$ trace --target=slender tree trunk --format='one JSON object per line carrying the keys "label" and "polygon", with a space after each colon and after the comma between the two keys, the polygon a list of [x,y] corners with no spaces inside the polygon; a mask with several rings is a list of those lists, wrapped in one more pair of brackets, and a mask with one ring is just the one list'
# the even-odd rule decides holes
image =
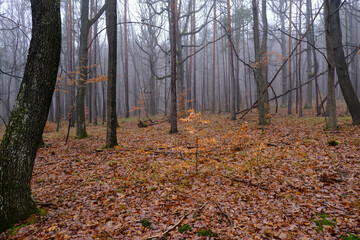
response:
{"label": "slender tree trunk", "polygon": [[88,76],[88,58],[89,32],[90,28],[97,20],[102,14],[105,10],[106,4],[102,7],[96,15],[89,21],[89,0],[81,0],[81,20],[79,56],[80,58],[80,77],[78,85],[78,90],[76,100],[76,138],[83,138],[87,137],[86,127],[85,120],[85,100],[86,84]]}
{"label": "slender tree trunk", "polygon": [[171,105],[170,122],[171,126],[170,133],[176,133],[178,132],[177,127],[177,99],[176,92],[177,70],[177,57],[176,59],[177,51],[177,17],[177,0],[170,0],[170,10],[171,8],[170,17],[170,31],[171,37],[170,35],[171,43],[171,84],[170,89],[171,87]]}
{"label": "slender tree trunk", "polygon": [[329,14],[325,16],[325,19],[328,23],[328,29],[330,40],[333,52],[334,60],[339,83],[346,103],[353,120],[353,124],[360,124],[360,103],[357,97],[351,82],[348,71],[348,67],[346,63],[342,42],[342,35],[340,23],[339,6],[340,8],[340,0],[325,0],[325,8],[327,8],[326,13]]}
{"label": "slender tree trunk", "polygon": [[[298,68],[298,77],[299,95],[299,117],[302,117],[303,115],[302,104],[303,100],[302,91],[302,84],[301,77],[302,77],[301,73],[302,55],[302,44],[300,43],[299,47],[299,51]],[[302,29],[301,18],[301,11],[299,11],[299,36],[301,39],[302,35],[301,30]],[[302,6],[302,0],[300,0],[299,5]]]}
{"label": "slender tree trunk", "polygon": [[107,147],[112,148],[118,145],[117,141],[116,130],[117,121],[116,108],[116,78],[117,56],[117,7],[116,0],[108,0],[108,4],[106,12],[106,22],[108,41],[109,48],[108,53],[108,83],[107,92],[108,96],[107,101],[107,132],[106,143]]}
{"label": "slender tree trunk", "polygon": [[[97,87],[98,83],[96,81],[93,85],[93,95],[94,93],[93,100],[93,120],[94,120],[93,124],[96,126],[98,125],[98,121],[97,96],[98,96],[97,91]],[[98,64],[97,58],[98,50],[97,45],[98,47],[98,38],[96,38],[92,48],[93,50],[93,62],[96,66],[94,68],[93,75],[95,78],[98,77],[98,68],[97,64]],[[98,30],[98,23],[97,21],[94,25],[94,33],[97,34]],[[97,12],[98,1],[96,0],[94,7],[94,11],[92,12]]]}
{"label": "slender tree trunk", "polygon": [[230,109],[231,115],[231,120],[236,120],[236,85],[235,81],[236,81],[235,77],[234,68],[234,62],[233,53],[234,49],[233,48],[231,24],[230,5],[230,0],[227,0],[227,31],[229,46],[229,65],[230,69],[231,89],[231,101],[230,99],[231,107],[231,111]]}
{"label": "slender tree trunk", "polygon": [[[308,81],[313,78],[314,74],[313,70],[313,66],[311,54],[312,45],[314,44],[312,41],[314,32],[313,31],[313,26],[311,26],[310,29],[306,35],[307,41],[306,60],[307,58],[307,79]],[[311,109],[312,107],[312,97],[313,85],[313,81],[312,81],[307,84],[306,98],[305,103],[305,109]],[[310,22],[312,18],[312,11],[311,0],[306,0],[306,26],[310,26]]]}
{"label": "slender tree trunk", "polygon": [[329,9],[326,4],[324,10],[325,21],[326,47],[327,52],[328,74],[328,84],[327,105],[329,119],[328,128],[330,130],[336,130],[337,126],[336,109],[335,86],[334,84],[335,80],[335,68],[333,50],[332,52],[333,46],[331,40],[329,28],[330,21],[326,19],[328,19],[329,15]]}
{"label": "slender tree trunk", "polygon": [[76,101],[76,138],[84,138],[88,136],[86,131],[85,118],[85,100],[86,84],[88,73],[88,44],[89,28],[88,24],[89,4],[89,0],[82,0],[81,9],[81,19],[80,42],[80,51],[79,55],[80,59],[80,78],[78,84],[77,94]]}
{"label": "slender tree trunk", "polygon": [[127,24],[127,10],[128,0],[125,0],[124,3],[124,54],[125,58],[124,63],[124,76],[125,96],[125,117],[128,118],[129,118],[130,114],[129,99],[129,75],[128,70],[129,72],[128,61],[128,43]]}
{"label": "slender tree trunk", "polygon": [[46,0],[31,0],[32,14],[32,36],[26,65],[23,80],[4,136],[0,148],[0,233],[8,228],[19,220],[24,219],[30,215],[38,211],[37,207],[31,195],[31,181],[33,168],[36,155],[48,114],[55,85],[60,58],[61,40],[61,32],[60,1]]}
{"label": "slender tree trunk", "polygon": [[[292,0],[290,0],[290,5],[289,24],[289,38],[288,49],[289,54],[291,53],[292,43],[292,19]],[[290,55],[288,62],[289,66],[289,68],[288,85],[289,89],[292,89],[292,59]],[[288,114],[291,115],[292,113],[292,94],[291,90],[288,94]]]}
{"label": "slender tree trunk", "polygon": [[216,0],[214,0],[213,5],[214,3],[214,8],[213,13],[214,17],[213,26],[213,51],[212,49],[213,53],[212,59],[213,61],[212,72],[212,100],[211,113],[214,114],[215,112],[215,105],[216,99],[215,88],[216,70],[216,31]]}
{"label": "slender tree trunk", "polygon": [[257,2],[256,0],[252,0],[253,15],[254,21],[254,35],[255,57],[256,64],[255,73],[255,78],[257,85],[258,100],[259,118],[259,125],[266,125],[267,123],[266,118],[266,114],[268,110],[268,97],[266,88],[267,82],[266,77],[267,79],[267,55],[266,51],[267,33],[266,5],[265,0],[262,1],[263,35],[261,45],[260,44],[259,15],[258,17],[259,12]]}
{"label": "slender tree trunk", "polygon": [[[287,49],[287,44],[285,32],[286,31],[285,26],[285,14],[283,14],[285,11],[285,1],[287,0],[280,0],[280,5],[279,7],[282,12],[279,16],[280,16],[281,26],[282,31],[281,36],[281,53],[283,58],[285,58],[288,56]],[[287,65],[282,69],[281,75],[282,91],[282,93],[285,93],[288,89],[288,81],[287,76],[288,72]],[[287,106],[287,96],[285,95],[284,94],[281,98],[281,107],[284,108]],[[285,60],[286,59],[282,60],[285,61]]]}

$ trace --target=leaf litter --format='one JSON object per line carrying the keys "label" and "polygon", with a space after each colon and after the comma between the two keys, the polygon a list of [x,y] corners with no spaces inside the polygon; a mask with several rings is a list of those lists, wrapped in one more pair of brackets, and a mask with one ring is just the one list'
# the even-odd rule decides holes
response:
{"label": "leaf litter", "polygon": [[[323,131],[323,119],[315,118],[292,119],[288,118],[275,118],[270,125],[260,129],[255,120],[248,119],[249,123],[241,121],[230,121],[224,116],[205,115],[206,124],[187,121],[179,121],[180,134],[168,134],[168,125],[164,123],[145,128],[138,128],[135,122],[124,122],[118,130],[118,142],[122,145],[113,149],[103,149],[106,131],[103,126],[88,126],[91,137],[80,140],[71,139],[68,144],[64,144],[65,132],[51,132],[43,134],[47,145],[39,150],[34,168],[32,184],[33,198],[47,213],[36,223],[23,226],[13,236],[5,235],[10,239],[202,239],[210,238],[219,239],[339,239],[345,236],[360,237],[360,127],[350,125],[348,117],[340,119],[340,129],[335,132]],[[196,150],[199,163],[199,172],[195,173]],[[328,145],[331,140],[338,142],[336,146]],[[185,231],[181,230],[183,226],[188,226]],[[196,147],[196,139],[200,140]]]}

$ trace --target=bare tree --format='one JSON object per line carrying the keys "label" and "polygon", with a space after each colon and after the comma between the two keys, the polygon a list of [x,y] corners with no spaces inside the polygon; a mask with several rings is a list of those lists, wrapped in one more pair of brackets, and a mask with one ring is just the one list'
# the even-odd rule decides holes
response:
{"label": "bare tree", "polygon": [[255,78],[257,85],[258,102],[259,116],[259,125],[266,125],[267,123],[266,118],[266,114],[269,107],[268,103],[267,82],[267,47],[267,33],[268,29],[266,11],[266,1],[262,0],[262,10],[263,32],[262,39],[260,44],[259,16],[259,10],[258,5],[256,0],[252,0],[253,13],[254,23],[254,37],[255,59]]}
{"label": "bare tree", "polygon": [[76,98],[76,138],[83,138],[87,137],[86,127],[85,120],[85,99],[86,85],[88,77],[88,68],[89,70],[88,61],[88,55],[89,35],[89,31],[91,26],[96,22],[106,9],[106,2],[104,5],[99,11],[93,18],[89,20],[89,0],[81,0],[81,18],[80,41],[79,53],[80,63],[80,78],[78,84],[78,90]]}
{"label": "bare tree", "polygon": [[325,22],[328,22],[326,31],[328,31],[329,41],[330,41],[333,53],[335,65],[339,83],[346,103],[353,120],[353,124],[360,124],[360,103],[357,97],[349,76],[347,63],[346,63],[342,41],[342,33],[340,23],[340,16],[339,11],[340,7],[340,0],[324,0],[325,2],[324,6],[326,10],[325,13],[328,15],[325,15]]}

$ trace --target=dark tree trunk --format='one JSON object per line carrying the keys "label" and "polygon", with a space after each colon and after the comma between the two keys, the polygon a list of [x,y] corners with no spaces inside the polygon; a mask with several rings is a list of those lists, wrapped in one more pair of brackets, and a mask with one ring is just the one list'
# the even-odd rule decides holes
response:
{"label": "dark tree trunk", "polygon": [[348,69],[345,58],[344,53],[342,42],[342,33],[340,23],[339,9],[341,0],[325,0],[325,8],[327,8],[328,16],[325,16],[325,21],[328,21],[328,27],[329,35],[332,46],[332,48],[338,80],[346,103],[353,120],[353,124],[360,124],[360,104],[359,100],[356,95],[355,91],[350,80]]}
{"label": "dark tree trunk", "polygon": [[170,122],[171,126],[170,133],[176,133],[178,132],[177,125],[177,98],[176,93],[177,67],[176,60],[177,46],[176,42],[177,38],[176,39],[177,31],[177,6],[176,8],[177,1],[175,0],[171,0],[170,5],[171,10],[170,15],[170,35],[171,43],[171,87],[170,85],[171,91],[171,103]]}
{"label": "dark tree trunk", "polygon": [[106,12],[106,19],[108,42],[109,47],[108,54],[108,81],[107,92],[108,96],[107,101],[107,132],[106,143],[107,147],[112,148],[118,145],[117,141],[116,130],[117,121],[116,108],[116,77],[117,55],[117,23],[116,0],[108,0],[108,4]]}
{"label": "dark tree trunk", "polygon": [[0,233],[19,220],[25,218],[38,211],[37,207],[32,197],[30,185],[34,163],[36,155],[48,114],[55,85],[60,58],[61,36],[60,1],[46,0],[31,0],[33,26],[32,31],[32,36],[26,65],[23,80],[0,148]]}

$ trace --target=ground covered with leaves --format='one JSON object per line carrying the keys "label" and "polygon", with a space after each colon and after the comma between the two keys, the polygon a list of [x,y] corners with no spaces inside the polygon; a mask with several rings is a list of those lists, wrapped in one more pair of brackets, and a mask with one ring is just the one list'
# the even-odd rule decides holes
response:
{"label": "ground covered with leaves", "polygon": [[166,122],[146,128],[138,128],[136,120],[121,122],[118,131],[119,146],[114,149],[104,149],[106,132],[104,126],[88,127],[89,138],[80,140],[72,139],[65,145],[65,128],[58,133],[50,132],[43,134],[47,145],[39,150],[33,175],[32,187],[34,199],[45,212],[42,216],[34,216],[1,236],[14,239],[216,239],[360,239],[360,126],[352,126],[350,118],[340,118],[338,131],[326,131],[324,118],[273,118],[270,125],[262,128],[257,125],[255,115],[248,117],[246,121],[230,121],[227,116],[211,116],[205,115],[187,119],[179,123],[179,134],[168,134],[169,126]]}

